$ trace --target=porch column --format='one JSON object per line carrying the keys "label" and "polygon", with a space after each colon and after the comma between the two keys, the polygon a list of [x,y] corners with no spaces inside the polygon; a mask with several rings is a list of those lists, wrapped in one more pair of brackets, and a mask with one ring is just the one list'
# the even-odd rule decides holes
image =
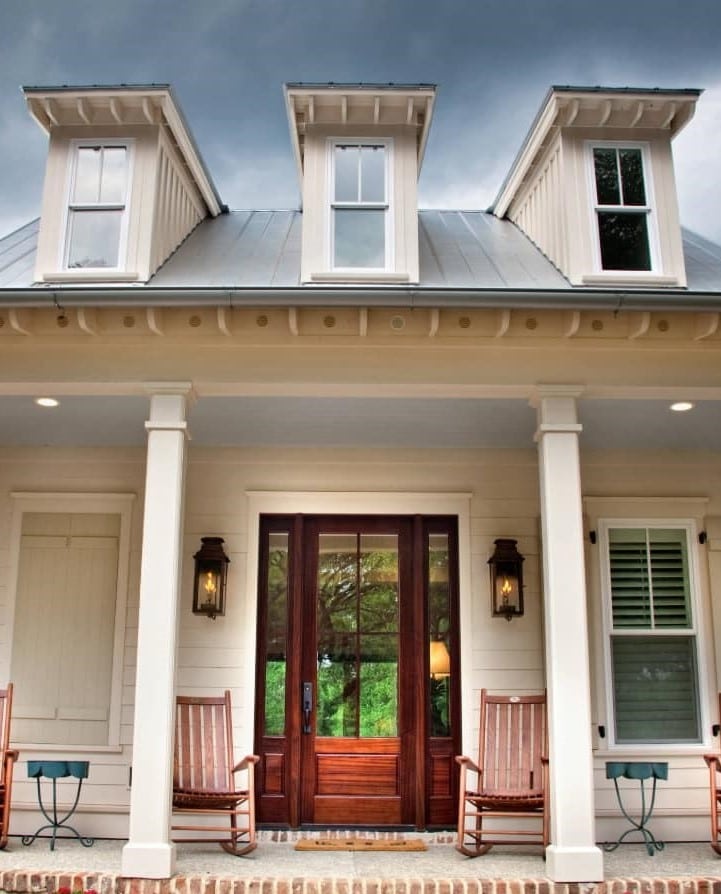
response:
{"label": "porch column", "polygon": [[185,467],[186,411],[191,389],[189,382],[147,386],[150,393],[150,418],[146,425],[148,436],[138,627],[129,841],[122,850],[121,874],[128,877],[169,878],[175,870],[175,847],[170,840],[174,727],[174,691]]}
{"label": "porch column", "polygon": [[571,386],[540,386],[537,397],[540,494],[542,525],[545,608],[545,655],[548,698],[551,840],[546,855],[546,873],[555,882],[599,881],[603,879],[603,856],[595,841],[589,662],[579,450],[578,442],[581,425],[577,423],[576,400],[583,389]]}

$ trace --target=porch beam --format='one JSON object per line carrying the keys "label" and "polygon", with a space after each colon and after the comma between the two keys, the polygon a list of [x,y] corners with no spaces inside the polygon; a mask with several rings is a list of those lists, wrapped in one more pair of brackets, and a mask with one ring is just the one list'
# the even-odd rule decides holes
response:
{"label": "porch beam", "polygon": [[537,441],[538,445],[545,604],[545,653],[548,705],[551,843],[546,852],[547,875],[555,882],[590,882],[603,880],[603,856],[595,843],[589,664],[579,446],[580,425],[577,418],[577,399],[583,391],[579,386],[539,386],[534,402],[538,416]]}
{"label": "porch beam", "polygon": [[133,745],[133,783],[131,791],[129,841],[122,850],[122,876],[148,878],[171,878],[175,869],[175,848],[170,839],[174,730],[174,691],[182,542],[182,521],[185,469],[186,414],[192,391],[189,383],[150,384],[150,417],[146,424],[148,439],[139,604]]}

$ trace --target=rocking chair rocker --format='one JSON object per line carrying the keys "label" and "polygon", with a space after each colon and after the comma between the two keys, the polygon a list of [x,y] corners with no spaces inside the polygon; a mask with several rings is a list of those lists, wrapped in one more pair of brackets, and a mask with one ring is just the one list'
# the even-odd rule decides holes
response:
{"label": "rocking chair rocker", "polygon": [[485,688],[481,694],[481,717],[478,764],[465,755],[455,758],[461,767],[459,797],[457,850],[471,858],[485,854],[494,844],[540,844],[545,848],[549,842],[549,821],[547,787],[547,736],[545,695],[521,696],[490,696]]}
{"label": "rocking chair rocker", "polygon": [[12,782],[14,764],[18,757],[18,751],[10,749],[9,745],[13,687],[12,683],[8,683],[6,689],[0,691],[0,832],[0,851],[6,848],[8,840]]}
{"label": "rocking chair rocker", "polygon": [[[173,812],[216,817],[207,824],[172,825],[172,831],[203,833],[202,837],[184,837],[174,840],[188,842],[217,842],[225,851],[236,856],[246,855],[256,847],[254,788],[254,767],[260,758],[254,755],[247,756],[234,766],[230,692],[220,697],[177,697],[175,749],[173,788]],[[247,771],[247,784],[245,789],[235,789],[234,774],[240,771]],[[219,837],[212,837],[213,833],[225,833]],[[226,822],[219,825],[221,816]]]}

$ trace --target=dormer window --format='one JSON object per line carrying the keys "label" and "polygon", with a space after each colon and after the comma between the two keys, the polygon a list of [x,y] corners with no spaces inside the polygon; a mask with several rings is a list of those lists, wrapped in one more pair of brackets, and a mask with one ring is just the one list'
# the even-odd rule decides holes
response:
{"label": "dormer window", "polygon": [[389,265],[389,188],[388,181],[390,141],[355,142],[345,141],[331,141],[332,156],[331,243],[332,269],[352,269],[385,270]]}
{"label": "dormer window", "polygon": [[88,268],[92,269],[105,268],[116,269],[124,267],[124,246],[127,224],[130,152],[130,143],[79,143],[74,146],[69,194],[64,269]]}
{"label": "dormer window", "polygon": [[651,242],[651,204],[649,198],[649,186],[645,171],[644,151],[641,145],[617,145],[601,144],[592,146],[593,172],[595,188],[595,209],[601,269],[613,271],[649,271],[653,270]]}

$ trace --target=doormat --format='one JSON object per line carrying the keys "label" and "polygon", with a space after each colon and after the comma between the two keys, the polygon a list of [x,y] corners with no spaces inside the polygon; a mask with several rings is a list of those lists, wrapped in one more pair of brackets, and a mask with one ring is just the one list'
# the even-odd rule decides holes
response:
{"label": "doormat", "polygon": [[334,838],[305,838],[298,840],[295,846],[295,850],[306,851],[400,851],[404,852],[415,851],[427,851],[427,845],[420,839],[374,839],[355,836],[345,836]]}

